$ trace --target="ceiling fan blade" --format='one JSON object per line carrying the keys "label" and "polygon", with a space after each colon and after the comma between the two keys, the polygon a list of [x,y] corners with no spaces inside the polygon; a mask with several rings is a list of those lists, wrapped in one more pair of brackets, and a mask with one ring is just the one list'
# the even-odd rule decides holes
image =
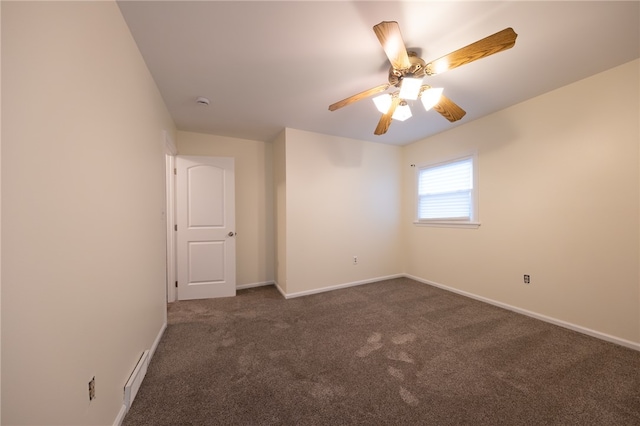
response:
{"label": "ceiling fan blade", "polygon": [[392,117],[395,111],[401,100],[398,96],[394,96],[391,104],[387,113],[383,114],[379,121],[379,122],[374,132],[375,135],[381,135],[387,132],[392,120]]}
{"label": "ceiling fan blade", "polygon": [[448,120],[451,122],[454,122],[461,119],[467,113],[464,110],[444,95],[441,95],[439,102],[433,106],[434,111],[435,110]]}
{"label": "ceiling fan blade", "polygon": [[400,70],[410,68],[411,64],[409,60],[408,55],[400,30],[398,23],[394,21],[383,21],[373,27],[373,29],[387,56],[393,68]]}
{"label": "ceiling fan blade", "polygon": [[508,49],[514,47],[517,35],[511,27],[505,29],[446,55],[431,62],[426,65],[426,75],[432,75],[439,74],[443,72],[491,55]]}
{"label": "ceiling fan blade", "polygon": [[389,88],[389,84],[385,84],[378,86],[359,93],[337,102],[329,106],[329,111],[334,111],[338,109],[365,98],[384,91]]}

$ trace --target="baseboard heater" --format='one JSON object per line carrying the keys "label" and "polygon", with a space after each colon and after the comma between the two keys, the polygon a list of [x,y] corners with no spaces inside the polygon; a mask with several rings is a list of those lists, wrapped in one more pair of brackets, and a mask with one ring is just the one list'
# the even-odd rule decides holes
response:
{"label": "baseboard heater", "polygon": [[149,350],[145,350],[138,362],[125,386],[124,403],[127,413],[131,406],[146,374],[149,361]]}

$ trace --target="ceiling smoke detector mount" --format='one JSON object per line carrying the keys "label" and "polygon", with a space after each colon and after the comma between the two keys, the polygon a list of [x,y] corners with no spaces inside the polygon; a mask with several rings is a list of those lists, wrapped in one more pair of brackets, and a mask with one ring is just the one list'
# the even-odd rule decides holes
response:
{"label": "ceiling smoke detector mount", "polygon": [[209,99],[204,97],[199,97],[196,99],[196,103],[198,104],[205,105],[209,105],[210,103]]}

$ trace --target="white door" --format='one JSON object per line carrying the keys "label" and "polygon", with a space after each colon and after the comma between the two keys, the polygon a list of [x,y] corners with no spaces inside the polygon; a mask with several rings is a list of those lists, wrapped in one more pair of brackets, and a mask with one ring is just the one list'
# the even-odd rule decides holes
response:
{"label": "white door", "polygon": [[178,300],[236,296],[235,274],[235,220],[234,159],[226,157],[199,157],[177,156],[176,161],[177,269],[178,289]]}

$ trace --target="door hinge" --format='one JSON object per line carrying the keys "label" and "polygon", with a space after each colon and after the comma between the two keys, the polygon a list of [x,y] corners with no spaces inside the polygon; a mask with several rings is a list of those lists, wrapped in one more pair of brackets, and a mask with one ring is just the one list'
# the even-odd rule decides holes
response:
{"label": "door hinge", "polygon": [[175,281],[175,287],[178,288],[178,281]]}
{"label": "door hinge", "polygon": [[174,230],[177,231],[177,224],[174,225]]}
{"label": "door hinge", "polygon": [[174,168],[174,175],[177,175],[177,168]]}

